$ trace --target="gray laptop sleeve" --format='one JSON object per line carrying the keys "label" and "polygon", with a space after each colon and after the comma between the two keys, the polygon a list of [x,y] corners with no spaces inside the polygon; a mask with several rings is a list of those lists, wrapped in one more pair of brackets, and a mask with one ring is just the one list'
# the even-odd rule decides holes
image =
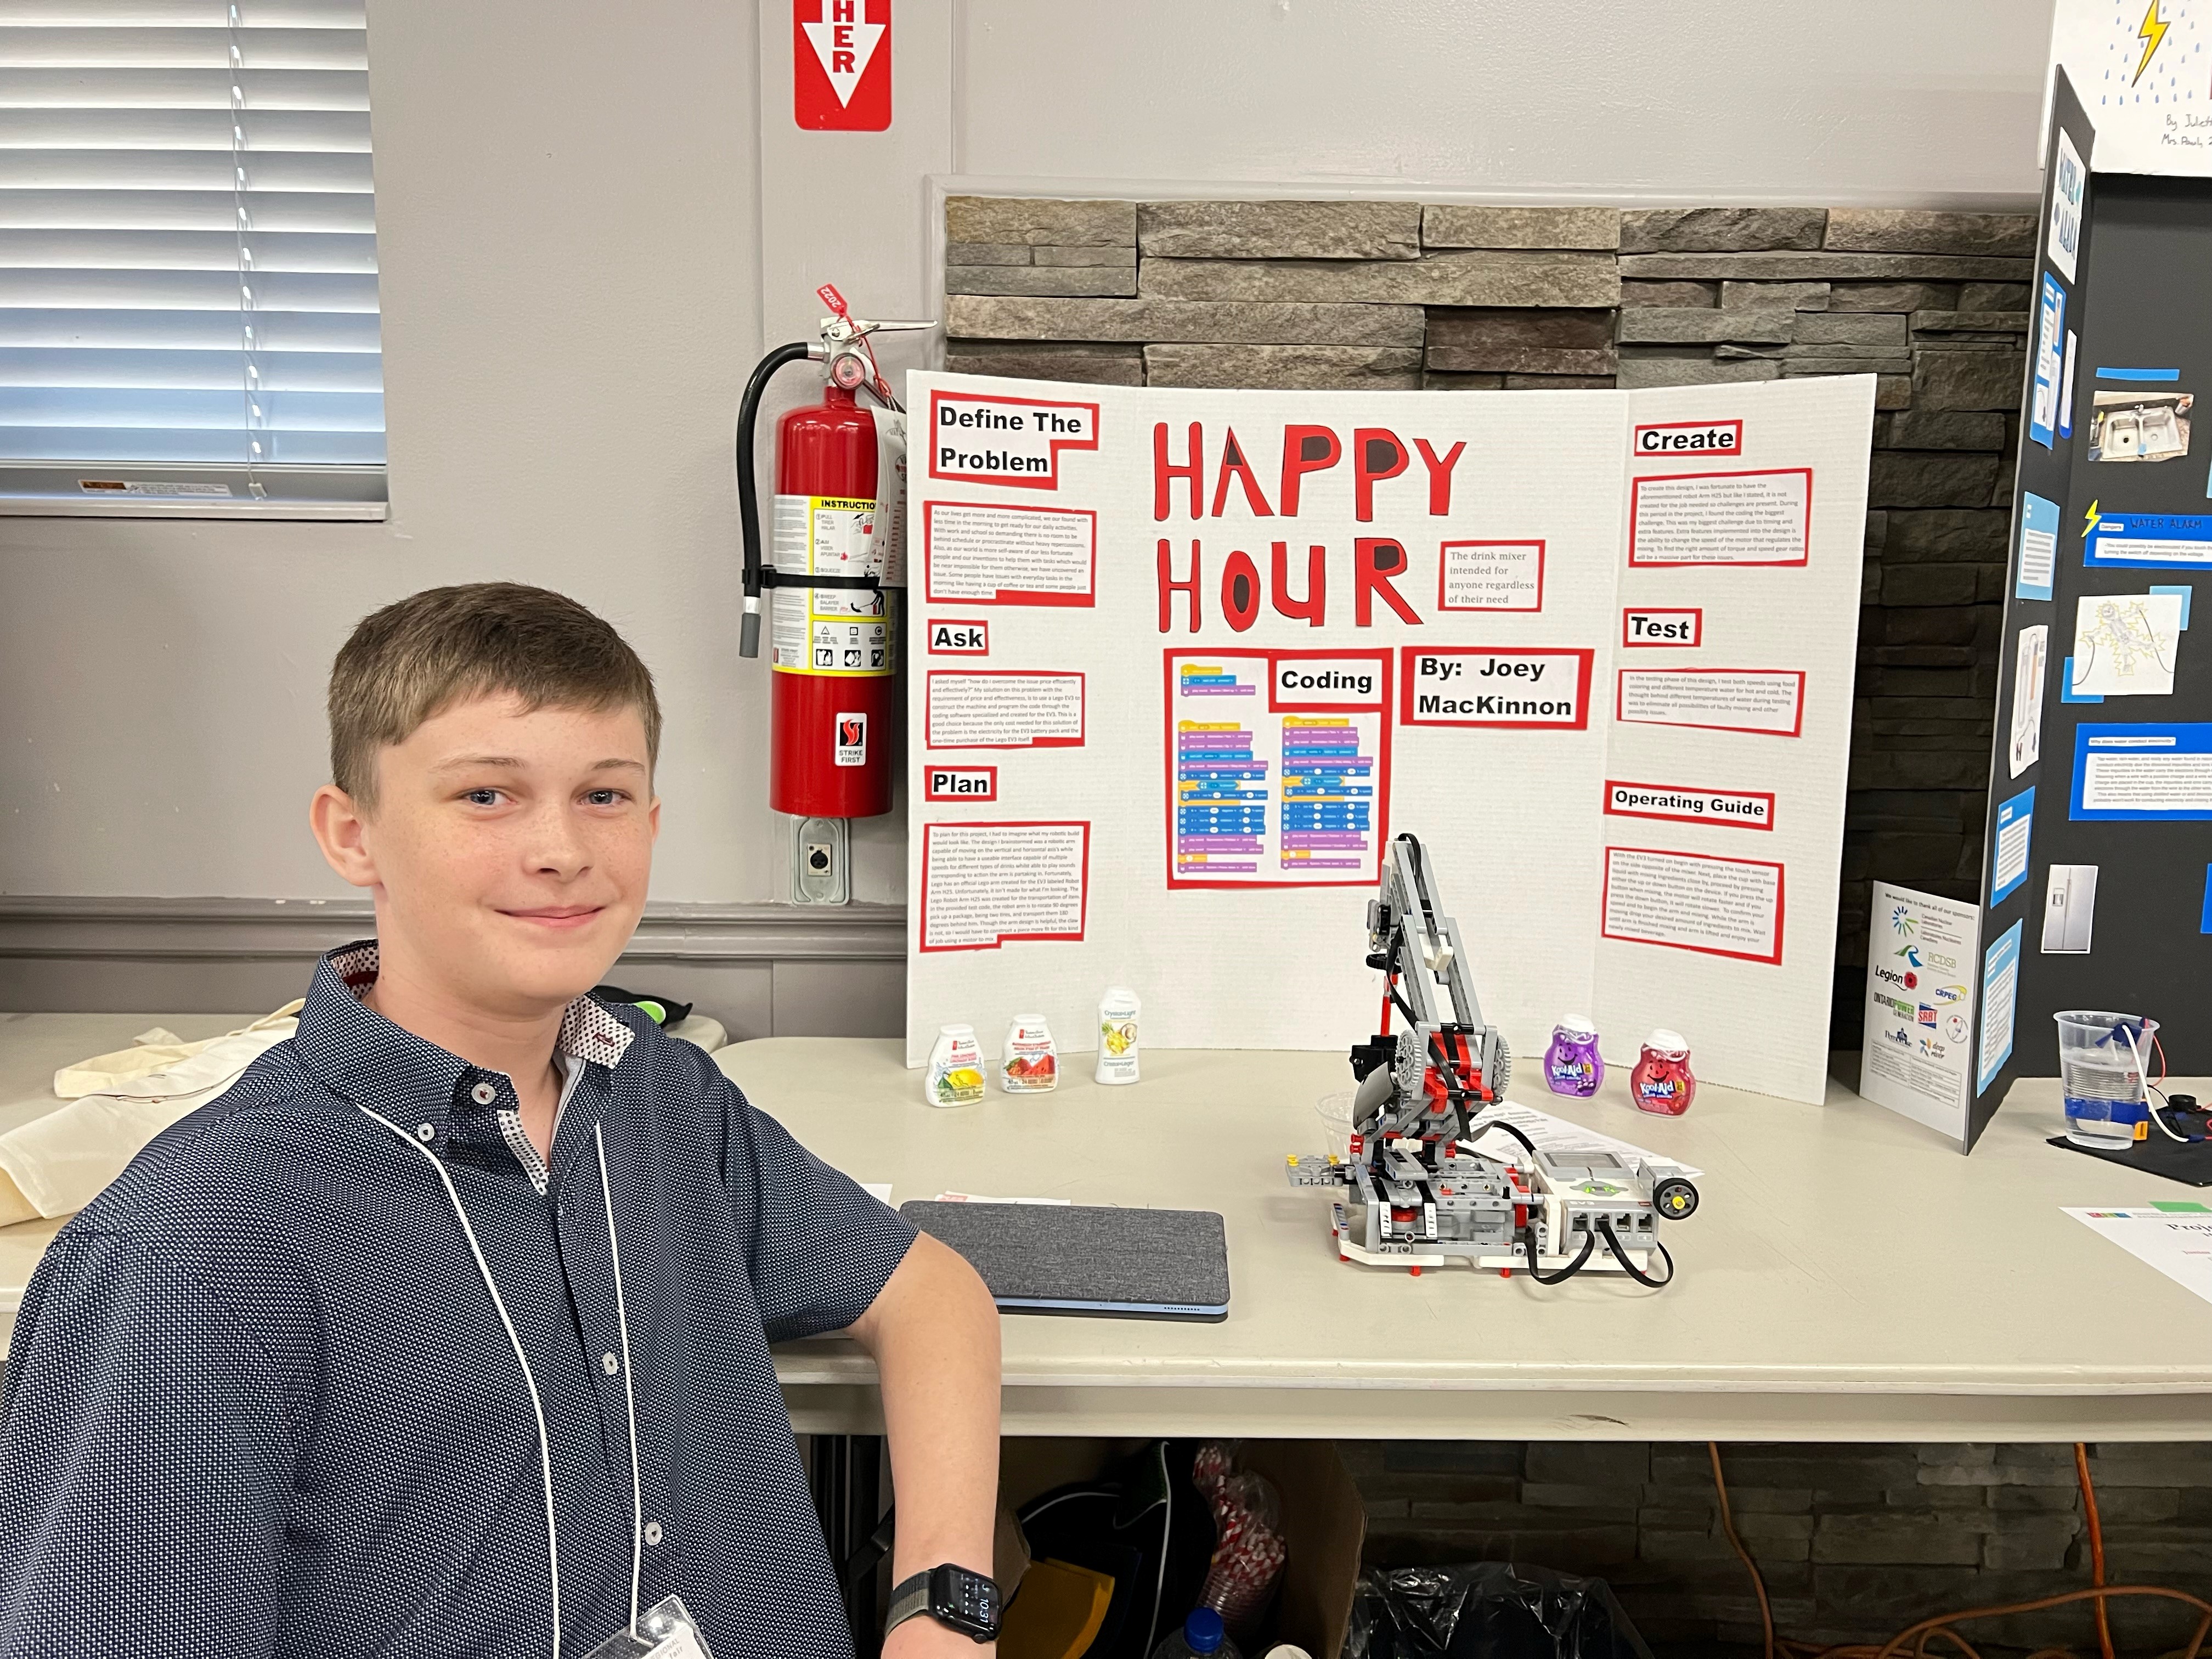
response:
{"label": "gray laptop sleeve", "polygon": [[1223,1219],[1212,1212],[1073,1206],[913,1201],[899,1208],[905,1219],[956,1249],[976,1267],[1002,1311],[1218,1322],[1225,1319],[1231,1293]]}

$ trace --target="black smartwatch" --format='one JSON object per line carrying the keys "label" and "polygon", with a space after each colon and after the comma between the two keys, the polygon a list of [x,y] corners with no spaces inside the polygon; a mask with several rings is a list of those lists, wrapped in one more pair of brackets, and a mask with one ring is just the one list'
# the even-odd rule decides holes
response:
{"label": "black smartwatch", "polygon": [[992,1578],[948,1563],[914,1575],[894,1587],[884,1628],[885,1635],[909,1618],[923,1614],[981,1644],[995,1641],[999,1633],[1000,1607],[999,1590]]}

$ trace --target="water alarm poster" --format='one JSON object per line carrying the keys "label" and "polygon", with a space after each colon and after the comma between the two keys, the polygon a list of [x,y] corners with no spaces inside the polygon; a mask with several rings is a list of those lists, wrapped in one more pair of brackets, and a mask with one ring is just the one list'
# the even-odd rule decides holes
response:
{"label": "water alarm poster", "polygon": [[1485,1012],[1532,1057],[1562,1014],[1594,1014],[1609,1058],[1629,1059],[1654,1025],[1690,1034],[1704,1077],[1813,1100],[1823,1087],[1872,390],[1864,377],[1623,392],[1450,393],[1150,390],[919,374],[909,378],[911,616],[908,1062],[917,1064],[942,1023],[996,1031],[1015,1013],[1043,1012],[1080,1049],[1106,984],[1139,991],[1148,1046],[1336,1048],[1375,1030],[1380,986],[1364,963],[1364,913],[1389,836],[1419,836],[1470,949]]}

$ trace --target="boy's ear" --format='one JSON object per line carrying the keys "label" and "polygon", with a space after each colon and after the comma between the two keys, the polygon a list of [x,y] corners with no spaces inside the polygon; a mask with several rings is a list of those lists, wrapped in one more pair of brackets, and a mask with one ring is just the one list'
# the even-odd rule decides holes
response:
{"label": "boy's ear", "polygon": [[365,843],[366,815],[349,793],[331,783],[319,787],[310,802],[310,826],[326,862],[346,883],[357,887],[374,887],[379,880],[374,859]]}

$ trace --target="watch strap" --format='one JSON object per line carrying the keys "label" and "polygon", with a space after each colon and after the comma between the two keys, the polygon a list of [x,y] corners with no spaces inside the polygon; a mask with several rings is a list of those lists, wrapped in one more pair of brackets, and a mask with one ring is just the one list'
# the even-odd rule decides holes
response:
{"label": "watch strap", "polygon": [[884,1626],[884,1635],[909,1618],[929,1613],[931,1571],[925,1570],[909,1577],[893,1588]]}

